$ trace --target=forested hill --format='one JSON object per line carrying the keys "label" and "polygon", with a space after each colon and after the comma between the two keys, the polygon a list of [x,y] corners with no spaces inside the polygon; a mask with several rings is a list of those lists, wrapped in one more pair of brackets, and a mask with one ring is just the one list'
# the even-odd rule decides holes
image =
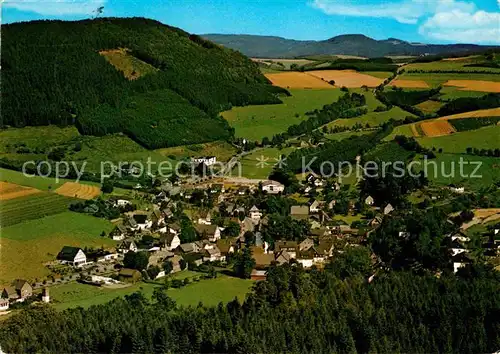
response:
{"label": "forested hill", "polygon": [[229,138],[232,133],[231,128],[217,113],[234,105],[279,103],[276,93],[281,89],[271,86],[252,61],[235,51],[227,49],[179,29],[144,18],[103,18],[76,22],[56,21],[36,21],[2,26],[2,126],[49,125],[76,125],[83,134],[101,135],[119,132],[124,132],[145,146],[151,148],[170,146]]}
{"label": "forested hill", "polygon": [[337,36],[326,40],[317,41],[309,40],[294,40],[271,36],[224,34],[206,34],[202,37],[230,48],[241,51],[242,53],[251,57],[270,58],[288,58],[318,55],[351,55],[367,57],[373,57],[405,55],[438,54],[444,54],[468,52],[474,52],[488,49],[489,47],[467,44],[438,45],[414,43],[392,38],[385,40],[377,40],[361,35],[354,34]]}

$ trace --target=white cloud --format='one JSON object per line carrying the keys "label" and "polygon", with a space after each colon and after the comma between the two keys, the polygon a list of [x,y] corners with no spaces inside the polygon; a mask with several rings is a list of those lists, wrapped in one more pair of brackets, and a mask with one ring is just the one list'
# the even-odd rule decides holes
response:
{"label": "white cloud", "polygon": [[459,9],[467,12],[475,10],[475,4],[471,2],[451,0],[405,0],[393,2],[386,1],[376,4],[359,4],[359,1],[352,0],[347,2],[340,0],[314,0],[312,6],[321,10],[327,14],[334,15],[352,16],[361,17],[388,18],[394,19],[401,23],[410,24],[416,24],[423,17],[431,15],[437,12],[449,11],[453,9]]}
{"label": "white cloud", "polygon": [[458,10],[448,12],[441,12],[437,13],[426,21],[419,29],[419,33],[425,36],[436,39],[450,41],[465,43],[500,43],[500,12],[487,12],[483,11],[469,12]]}
{"label": "white cloud", "polygon": [[8,8],[14,8],[21,11],[34,12],[43,15],[55,16],[92,14],[98,7],[103,6],[106,2],[106,0],[26,0],[28,1],[20,0],[7,0],[2,4]]}

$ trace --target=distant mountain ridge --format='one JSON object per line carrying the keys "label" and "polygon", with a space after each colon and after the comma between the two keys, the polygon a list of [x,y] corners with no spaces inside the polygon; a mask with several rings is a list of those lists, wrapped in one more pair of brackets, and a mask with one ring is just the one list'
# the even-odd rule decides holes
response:
{"label": "distant mountain ridge", "polygon": [[325,40],[316,41],[312,40],[296,40],[273,36],[225,34],[206,34],[201,36],[211,41],[232,49],[237,50],[250,57],[271,58],[290,58],[314,55],[349,55],[371,57],[434,54],[446,54],[466,52],[473,52],[500,47],[469,44],[456,44],[444,45],[413,43],[394,38],[389,38],[385,40],[376,40],[361,34],[349,34],[341,35]]}

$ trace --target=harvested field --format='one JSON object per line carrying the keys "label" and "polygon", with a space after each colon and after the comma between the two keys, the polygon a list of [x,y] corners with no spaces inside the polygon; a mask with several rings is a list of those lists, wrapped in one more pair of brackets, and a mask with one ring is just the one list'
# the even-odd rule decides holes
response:
{"label": "harvested field", "polygon": [[92,199],[100,194],[100,189],[97,187],[78,183],[72,182],[65,182],[62,186],[58,188],[55,192],[60,195],[82,199]]}
{"label": "harvested field", "polygon": [[429,86],[425,81],[421,80],[413,80],[395,79],[389,83],[389,86],[394,86],[404,88],[429,88]]}
{"label": "harvested field", "polygon": [[0,182],[0,200],[8,200],[17,198],[42,192],[40,190],[33,188],[26,187],[11,183],[5,182]]}
{"label": "harvested field", "polygon": [[451,86],[460,87],[460,91],[474,91],[489,92],[500,93],[500,82],[487,81],[477,80],[449,80],[443,85],[447,86]]}
{"label": "harvested field", "polygon": [[453,115],[440,117],[436,120],[448,120],[452,119],[471,118],[492,117],[496,117],[500,116],[500,107],[496,108],[480,110],[479,110],[468,112]]}
{"label": "harvested field", "polygon": [[326,89],[324,88],[334,89],[334,86],[314,76],[299,72],[284,72],[282,73],[276,73],[266,74],[265,76],[271,81],[273,85],[278,86],[285,88],[291,88],[308,89],[319,88]]}
{"label": "harvested field", "polygon": [[432,137],[447,135],[451,134],[455,132],[455,130],[451,124],[446,120],[436,120],[436,121],[420,123],[422,124],[420,126],[425,135],[425,136]]}
{"label": "harvested field", "polygon": [[359,88],[365,85],[369,87],[376,87],[383,83],[383,79],[360,73],[353,70],[316,70],[307,72],[307,74],[327,81],[335,80],[335,86],[342,87],[355,88]]}

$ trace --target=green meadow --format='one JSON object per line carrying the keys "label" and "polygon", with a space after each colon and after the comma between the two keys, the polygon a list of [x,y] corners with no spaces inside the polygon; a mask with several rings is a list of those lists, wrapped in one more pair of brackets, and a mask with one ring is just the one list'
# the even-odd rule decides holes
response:
{"label": "green meadow", "polygon": [[[286,156],[295,149],[291,148],[284,148],[280,150],[277,148],[269,147],[267,148],[259,149],[243,157],[240,161],[242,176],[247,178],[256,179],[267,179],[269,175],[272,171],[280,156]],[[238,172],[236,166],[232,172],[233,176],[237,176]]]}
{"label": "green meadow", "polygon": [[305,113],[316,109],[320,109],[326,104],[331,104],[344,94],[340,89],[316,90],[309,90],[294,89],[290,90],[292,97],[282,97],[283,104],[267,105],[254,105],[243,107],[235,107],[228,111],[222,113],[222,115],[235,129],[236,136],[253,141],[259,141],[266,136],[270,138],[274,135],[285,131],[291,125],[300,123],[303,120],[308,119]]}

